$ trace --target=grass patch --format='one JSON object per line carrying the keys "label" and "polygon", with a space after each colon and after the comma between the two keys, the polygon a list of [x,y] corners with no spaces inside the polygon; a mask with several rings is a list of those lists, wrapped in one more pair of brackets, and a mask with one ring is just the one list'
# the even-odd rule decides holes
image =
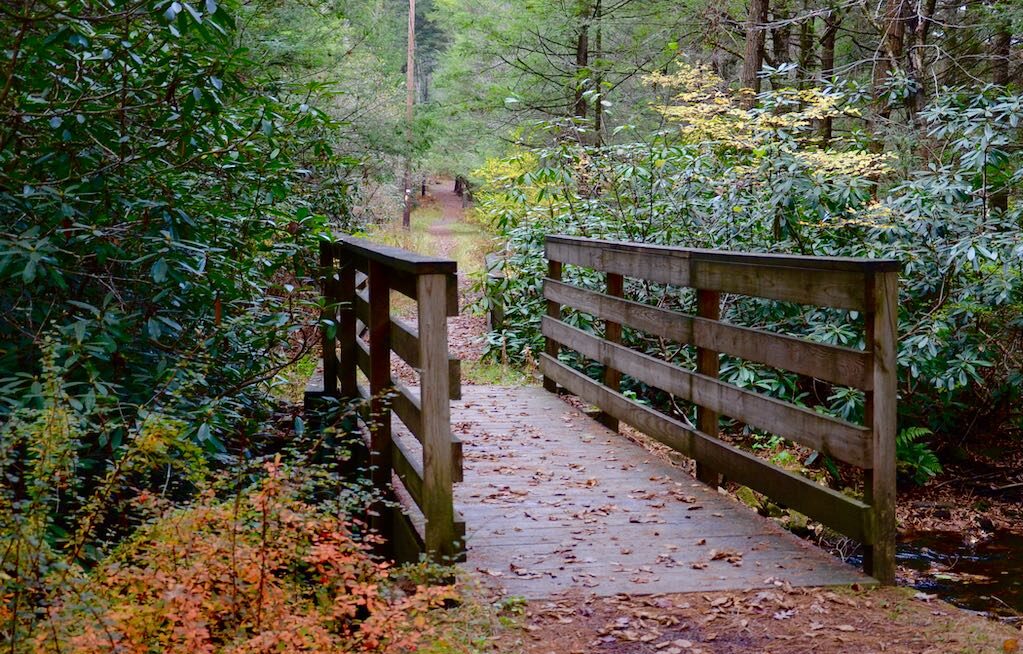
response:
{"label": "grass patch", "polygon": [[320,362],[320,354],[318,350],[314,352],[310,352],[280,373],[279,380],[274,387],[275,394],[282,399],[295,404],[301,404],[304,400],[304,394],[308,383],[315,373]]}
{"label": "grass patch", "polygon": [[520,386],[533,385],[537,382],[528,371],[502,363],[476,360],[472,361],[462,361],[461,367],[463,380],[470,384],[479,385],[512,386]]}
{"label": "grass patch", "polygon": [[417,651],[423,654],[482,654],[496,651],[499,640],[510,635],[519,635],[523,634],[527,604],[525,600],[515,596],[498,598],[491,596],[471,575],[457,574],[458,603],[441,612],[432,612],[430,621],[434,635],[429,641],[421,643]]}

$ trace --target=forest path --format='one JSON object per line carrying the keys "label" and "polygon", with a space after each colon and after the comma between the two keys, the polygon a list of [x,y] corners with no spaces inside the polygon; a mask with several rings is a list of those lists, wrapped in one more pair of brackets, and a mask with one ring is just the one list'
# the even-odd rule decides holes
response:
{"label": "forest path", "polygon": [[[482,269],[487,237],[481,228],[468,221],[462,198],[454,192],[454,181],[448,178],[432,178],[427,185],[427,196],[420,199],[420,206],[414,211],[411,219],[413,232],[421,229],[425,237],[418,241],[420,253],[452,259],[458,261],[459,315],[448,321],[449,351],[464,362],[476,362],[482,358],[484,338],[488,330],[486,317],[473,315],[470,308],[476,298],[473,290],[472,275]],[[463,379],[463,384],[474,384],[472,375]]]}

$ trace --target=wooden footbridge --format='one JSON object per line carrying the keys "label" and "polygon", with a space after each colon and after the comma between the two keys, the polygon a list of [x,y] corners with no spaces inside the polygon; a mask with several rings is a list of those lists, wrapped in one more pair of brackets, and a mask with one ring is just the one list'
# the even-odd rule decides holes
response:
{"label": "wooden footbridge", "polygon": [[[366,448],[363,472],[396,501],[369,507],[373,526],[389,539],[396,557],[459,561],[510,593],[538,598],[573,589],[601,594],[676,592],[748,588],[786,581],[794,585],[827,585],[869,581],[867,576],[757,514],[717,490],[724,480],[747,486],[862,543],[866,572],[885,584],[894,581],[894,551],[897,262],[888,261],[743,254],[551,236],[545,248],[550,267],[543,291],[548,306],[542,327],[548,343],[540,361],[544,387],[460,386],[459,362],[448,355],[446,319],[457,311],[456,263],[347,238],[321,246],[325,314],[323,378],[306,400],[325,395],[361,402]],[[858,312],[867,348],[850,349],[731,324],[720,319],[722,301],[740,295]],[[820,383],[857,388],[865,394],[865,424],[853,424],[719,380],[721,354],[794,372]],[[717,437],[723,417],[790,439],[862,471],[856,497],[826,487],[733,446]],[[696,348],[693,369],[636,351],[623,343],[623,328]],[[696,425],[662,412],[621,392],[623,375],[697,407]],[[696,311],[691,314],[626,298],[627,288],[694,290]],[[618,433],[622,423],[696,461],[696,477]],[[403,384],[393,372],[397,357],[417,371],[419,384]],[[558,397],[569,392],[602,412],[595,420]],[[596,334],[570,325],[570,311],[589,316],[600,328]],[[415,311],[395,312],[392,291],[414,300]],[[599,380],[567,364],[587,361]],[[574,280],[601,280],[599,289]]]}

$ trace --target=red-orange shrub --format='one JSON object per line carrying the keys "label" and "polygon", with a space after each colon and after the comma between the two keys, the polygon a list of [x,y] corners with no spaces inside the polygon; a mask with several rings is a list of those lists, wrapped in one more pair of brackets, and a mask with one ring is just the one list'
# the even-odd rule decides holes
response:
{"label": "red-orange shrub", "polygon": [[87,576],[52,608],[48,619],[39,624],[34,641],[36,651],[82,654],[181,652],[192,654],[230,654],[305,652],[398,652],[412,650],[430,631],[429,611],[454,594],[452,588],[419,586],[404,589],[393,581],[390,566],[369,556],[369,543],[355,539],[345,518],[325,514],[297,499],[277,463],[267,466],[268,476],[256,489],[224,502],[207,493],[190,508],[166,511]]}

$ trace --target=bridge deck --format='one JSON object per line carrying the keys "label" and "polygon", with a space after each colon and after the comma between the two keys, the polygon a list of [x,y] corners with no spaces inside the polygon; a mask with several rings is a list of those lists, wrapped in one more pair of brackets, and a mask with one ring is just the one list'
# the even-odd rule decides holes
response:
{"label": "bridge deck", "polygon": [[872,582],[868,577],[720,493],[711,490],[675,466],[609,430],[539,387],[465,387],[462,400],[452,403],[452,429],[464,442],[464,482],[456,486],[456,504],[466,522],[468,549],[466,566],[481,572],[508,593],[537,599],[575,588],[593,594],[685,592],[763,587],[782,579],[797,587]]}

